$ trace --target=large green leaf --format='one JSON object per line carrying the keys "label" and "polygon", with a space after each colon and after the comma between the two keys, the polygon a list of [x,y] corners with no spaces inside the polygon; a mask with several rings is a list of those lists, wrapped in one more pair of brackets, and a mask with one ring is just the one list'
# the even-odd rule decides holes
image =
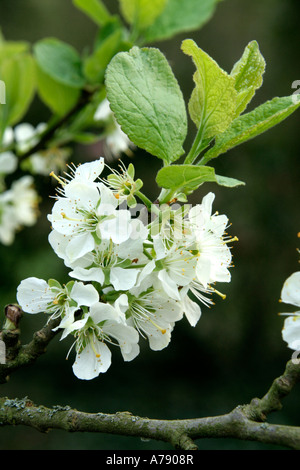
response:
{"label": "large green leaf", "polygon": [[123,47],[122,34],[122,30],[116,30],[103,41],[96,49],[91,56],[87,57],[84,63],[84,73],[90,82],[95,83],[101,83],[104,78],[106,68],[108,64],[114,55]]}
{"label": "large green leaf", "polygon": [[208,161],[216,157],[234,147],[259,135],[281,122],[296,110],[300,106],[299,95],[293,95],[291,96],[283,97],[279,98],[277,97],[265,103],[254,109],[254,110],[235,119],[227,130],[216,138],[215,144],[204,156],[205,161]]}
{"label": "large green leaf", "polygon": [[0,105],[0,130],[5,128],[7,126],[11,126],[17,123],[25,114],[33,98],[35,90],[36,82],[35,66],[34,61],[31,55],[27,53],[18,53],[8,56],[0,61],[0,78],[5,84],[5,104]]}
{"label": "large green leaf", "polygon": [[45,74],[49,75],[54,80],[65,85],[75,88],[82,88],[86,82],[82,72],[82,65],[80,56],[73,47],[55,38],[47,38],[37,42],[34,46],[34,53],[38,64]]}
{"label": "large green leaf", "polygon": [[189,110],[191,118],[198,128],[202,130],[202,139],[210,138],[225,131],[233,119],[236,107],[236,102],[237,92],[235,88],[235,80],[218,66],[218,65],[211,57],[198,47],[192,39],[188,39],[182,42],[182,49],[184,53],[192,57],[196,67],[196,71],[194,75],[195,86],[189,104]]}
{"label": "large green leaf", "polygon": [[261,86],[263,81],[262,77],[265,70],[265,60],[260,52],[259,47],[256,41],[251,41],[246,47],[241,58],[234,66],[231,72],[231,76],[235,78],[235,87],[238,93],[236,111],[236,117],[244,111],[254,95],[257,89]]}
{"label": "large green leaf", "polygon": [[37,65],[37,87],[39,95],[41,99],[51,110],[54,114],[61,115],[65,114],[74,107],[80,95],[80,89],[71,87],[61,83],[53,79],[48,75]]}
{"label": "large green leaf", "polygon": [[187,133],[187,116],[183,96],[176,79],[164,55],[157,48],[142,48],[134,47],[128,52],[121,52],[114,57],[107,68],[106,75],[106,84],[108,100],[119,124],[134,144],[169,163],[178,159],[183,153],[182,146]]}
{"label": "large green leaf", "polygon": [[162,13],[150,27],[145,32],[145,41],[150,42],[167,39],[182,32],[186,32],[199,29],[211,18],[215,10],[215,8],[219,0],[168,0],[165,8]]}
{"label": "large green leaf", "polygon": [[109,12],[101,0],[73,0],[73,4],[82,11],[95,22],[98,26],[102,26],[108,22],[112,18]]}
{"label": "large green leaf", "polygon": [[146,28],[153,24],[156,19],[162,12],[166,6],[167,0],[119,0],[120,4],[121,11],[124,17],[129,24],[133,24],[138,31],[142,31]]}
{"label": "large green leaf", "polygon": [[206,182],[214,182],[220,185],[230,187],[234,187],[245,184],[242,182],[235,179],[216,175],[213,167],[190,165],[171,165],[161,169],[158,173],[156,179],[158,185],[163,188],[188,194],[197,189],[201,185]]}

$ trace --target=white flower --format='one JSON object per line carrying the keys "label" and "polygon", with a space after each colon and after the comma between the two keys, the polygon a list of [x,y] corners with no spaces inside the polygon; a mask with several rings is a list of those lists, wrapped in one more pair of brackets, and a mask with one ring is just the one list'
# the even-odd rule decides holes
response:
{"label": "white flower", "polygon": [[75,335],[76,358],[73,367],[74,374],[79,378],[85,380],[90,380],[107,371],[111,364],[111,353],[107,343],[119,346],[124,360],[129,361],[133,360],[139,353],[138,339],[139,339],[137,331],[125,323],[125,317],[110,304],[99,302],[91,306],[90,311],[81,319],[69,326],[64,336],[71,333]]}
{"label": "white flower", "polygon": [[22,226],[31,226],[36,222],[38,214],[37,208],[38,204],[38,196],[33,186],[33,178],[30,176],[25,176],[13,182],[11,188],[0,195],[0,241],[7,246],[13,243],[16,231],[20,230]]}
{"label": "white flower", "polygon": [[129,153],[129,149],[133,147],[134,147],[134,145],[130,140],[127,135],[123,132],[120,126],[116,121],[115,124],[115,130],[107,136],[106,141],[108,147],[110,151],[113,156],[118,157],[123,153]]}
{"label": "white flower", "polygon": [[[286,318],[282,332],[282,336],[284,340],[288,343],[288,347],[294,350],[300,350],[300,310],[293,313],[283,313],[280,315],[290,315]],[[286,280],[283,286],[281,293],[281,301],[288,304],[295,305],[296,307],[300,307],[300,272],[295,272]]]}
{"label": "white flower", "polygon": [[231,252],[227,244],[229,241],[233,241],[237,238],[232,238],[227,240],[224,234],[228,224],[228,218],[224,215],[212,215],[212,205],[215,195],[209,192],[203,199],[202,204],[192,207],[188,214],[188,218],[191,225],[192,236],[195,240],[191,239],[191,248],[194,249],[197,257],[196,276],[199,282],[205,287],[212,283],[219,282],[230,282],[231,278],[228,268],[230,267],[232,257]]}
{"label": "white flower", "polygon": [[71,262],[83,256],[94,249],[96,245],[95,238],[111,240],[115,243],[122,243],[128,239],[130,235],[130,220],[131,216],[129,210],[116,210],[118,202],[111,191],[101,183],[97,184],[90,181],[86,182],[75,179],[64,186],[64,192],[66,197],[59,198],[53,207],[52,212],[48,217],[52,224],[53,229],[60,234],[72,237],[66,248],[66,254]]}
{"label": "white flower", "polygon": [[161,237],[159,236],[155,236],[153,244],[156,255],[156,262],[157,276],[163,288],[167,295],[176,300],[180,300],[181,298],[179,290],[181,287],[190,284],[195,277],[196,263],[196,258],[188,250],[184,249],[181,245],[173,244],[170,249],[166,248]]}
{"label": "white flower", "polygon": [[155,289],[150,289],[144,290],[142,285],[134,288],[129,291],[126,302],[123,302],[123,309],[126,313],[127,322],[139,331],[142,337],[147,337],[149,341],[149,345],[152,350],[160,350],[168,346],[171,339],[171,333],[174,327],[175,322],[182,318],[182,314],[180,304],[166,295],[163,291],[159,291]]}
{"label": "white flower", "polygon": [[107,131],[106,142],[108,150],[112,157],[119,157],[121,153],[129,153],[130,148],[134,147],[134,144],[130,140],[127,135],[123,132],[120,126],[117,122],[115,118],[113,113],[110,108],[109,101],[105,98],[100,104],[97,109],[94,115],[94,120],[108,122]]}
{"label": "white flower", "polygon": [[136,220],[130,221],[131,237],[121,244],[116,244],[109,240],[102,239],[100,243],[95,246],[94,250],[88,253],[84,256],[72,262],[65,256],[65,248],[68,242],[66,237],[60,240],[57,236],[49,236],[49,240],[56,252],[65,260],[65,264],[74,269],[69,274],[71,277],[85,281],[96,281],[102,284],[110,284],[118,291],[127,290],[133,287],[136,283],[138,274],[140,273],[141,269],[148,260],[143,253],[143,243],[147,236],[147,230],[140,221]]}
{"label": "white flower", "polygon": [[22,123],[17,125],[14,129],[14,137],[16,142],[17,150],[23,153],[27,151],[37,143],[39,139],[39,135],[44,131],[47,126],[45,123],[40,123],[36,128],[29,123]]}
{"label": "white flower", "polygon": [[73,316],[76,310],[83,306],[90,306],[99,301],[99,295],[95,288],[91,285],[85,285],[81,282],[72,281],[63,287],[56,281],[52,280],[47,283],[45,280],[34,277],[30,277],[22,281],[18,287],[17,292],[17,300],[23,311],[32,314],[43,312],[50,314],[52,319],[54,318],[67,316],[69,320],[73,321]]}
{"label": "white flower", "polygon": [[11,202],[15,209],[15,216],[19,224],[26,226],[30,226],[34,225],[37,219],[37,215],[38,195],[36,191],[33,186],[34,180],[31,176],[27,175],[22,177],[18,180],[13,183],[10,190]]}
{"label": "white flower", "polygon": [[198,303],[191,300],[188,294],[190,292],[202,303],[208,307],[213,304],[211,298],[206,296],[217,291],[209,286],[205,288],[201,283],[194,279],[189,285],[180,290],[181,299],[182,299],[180,304],[182,309],[182,312],[186,317],[191,326],[196,326],[201,316],[201,309]]}
{"label": "white flower", "polygon": [[14,153],[10,151],[7,151],[0,154],[0,174],[10,174],[14,172],[17,168],[18,163],[18,159]]}
{"label": "white flower", "polygon": [[69,166],[70,171],[71,173],[70,177],[73,181],[80,182],[84,182],[93,183],[99,177],[102,172],[104,168],[104,158],[100,157],[99,159],[91,162],[89,162],[79,165],[76,167]]}
{"label": "white flower", "polygon": [[5,245],[11,245],[14,240],[16,231],[21,227],[15,217],[15,209],[11,203],[11,199],[9,191],[4,191],[0,196],[0,242]]}
{"label": "white flower", "polygon": [[99,105],[94,115],[94,119],[97,121],[104,121],[110,118],[113,114],[110,108],[110,106],[109,101],[105,98]]}

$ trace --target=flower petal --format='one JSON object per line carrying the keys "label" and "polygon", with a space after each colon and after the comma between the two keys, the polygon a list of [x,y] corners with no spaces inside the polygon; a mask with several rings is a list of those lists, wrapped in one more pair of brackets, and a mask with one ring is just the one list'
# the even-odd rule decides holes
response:
{"label": "flower petal", "polygon": [[72,289],[70,294],[71,298],[77,302],[78,306],[90,306],[99,301],[99,294],[93,285],[89,284],[86,285],[81,282],[75,282]]}
{"label": "flower petal", "polygon": [[93,348],[90,342],[85,348],[84,348],[82,352],[77,354],[75,361],[73,365],[73,371],[76,376],[80,379],[85,380],[90,380],[96,377],[101,373],[103,373],[107,371],[111,364],[111,353],[109,349],[105,343],[97,341],[93,344]]}
{"label": "flower petal", "polygon": [[21,282],[17,289],[17,300],[19,304],[22,308],[24,312],[31,313],[37,313],[42,312],[46,310],[48,304],[55,298],[55,294],[51,292],[50,288],[45,280],[40,279],[35,277],[31,277],[26,279]]}
{"label": "flower petal", "polygon": [[297,306],[300,306],[300,273],[299,271],[294,273],[285,281],[281,294],[281,298],[282,302],[290,304]]}

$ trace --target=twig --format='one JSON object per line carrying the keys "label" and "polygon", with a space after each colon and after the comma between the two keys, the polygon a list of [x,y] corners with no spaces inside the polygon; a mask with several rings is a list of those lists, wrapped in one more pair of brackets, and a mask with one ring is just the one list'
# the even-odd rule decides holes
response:
{"label": "twig", "polygon": [[[6,382],[9,375],[15,371],[21,368],[29,365],[36,361],[37,358],[46,351],[46,348],[52,339],[55,337],[59,330],[53,331],[60,323],[60,318],[58,319],[49,321],[42,329],[34,333],[32,341],[28,344],[24,346],[20,346],[18,353],[16,357],[5,364],[0,364],[0,384]],[[11,335],[15,331],[17,330],[12,330]],[[3,340],[5,340],[5,336],[4,334]]]}
{"label": "twig", "polygon": [[296,427],[253,422],[247,418],[244,412],[244,407],[238,407],[228,414],[220,416],[206,418],[174,420],[164,420],[152,419],[134,416],[127,412],[113,414],[95,413],[86,413],[72,409],[68,407],[56,406],[49,408],[34,405],[28,398],[12,400],[4,397],[0,399],[0,425],[23,425],[32,427],[41,432],[47,432],[52,429],[58,429],[70,432],[83,432],[104,433],[158,440],[170,443],[175,448],[190,450],[196,450],[198,446],[192,441],[203,438],[232,438],[288,447],[294,449],[300,449],[300,428]]}

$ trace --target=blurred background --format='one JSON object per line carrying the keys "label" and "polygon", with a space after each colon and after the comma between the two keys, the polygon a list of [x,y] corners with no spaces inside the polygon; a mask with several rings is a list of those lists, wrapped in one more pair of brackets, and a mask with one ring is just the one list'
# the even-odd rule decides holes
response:
{"label": "blurred background", "polygon": [[[72,374],[72,357],[65,361],[70,343],[56,339],[51,343],[46,354],[33,366],[12,375],[10,381],[1,387],[1,395],[11,398],[28,396],[33,402],[47,406],[68,405],[81,411],[112,413],[126,410],[140,416],[169,419],[203,417],[226,413],[239,404],[247,403],[254,397],[264,395],[274,378],[282,374],[292,353],[280,337],[284,318],[277,316],[280,311],[293,311],[278,303],[283,282],[293,272],[299,270],[297,248],[300,244],[297,234],[300,230],[299,207],[300,194],[299,133],[300,116],[298,111],[278,126],[259,137],[229,152],[215,161],[216,173],[246,181],[246,187],[228,189],[206,184],[193,194],[190,203],[198,203],[210,189],[216,193],[214,209],[226,214],[232,223],[230,234],[240,238],[233,248],[234,264],[231,283],[217,286],[227,296],[226,301],[216,297],[214,309],[202,308],[202,318],[194,329],[183,320],[176,327],[169,347],[161,352],[153,352],[143,342],[141,354],[132,362],[124,363],[118,351],[113,351],[113,363],[107,373],[90,382],[81,381]],[[250,40],[257,39],[267,64],[263,85],[250,105],[249,110],[270,98],[293,94],[292,83],[300,78],[300,37],[299,20],[300,6],[298,0],[227,0],[220,3],[213,18],[198,32],[179,35],[171,40],[156,44],[168,59],[188,101],[193,86],[192,76],[194,69],[190,59],[180,51],[182,39],[191,37],[229,73]],[[97,27],[67,0],[0,0],[0,25],[5,38],[11,40],[26,40],[32,43],[49,36],[56,37],[73,45],[80,52],[93,43]],[[49,178],[38,177],[35,184],[43,197],[40,208],[41,214],[37,224],[20,232],[11,248],[0,246],[1,274],[1,313],[6,304],[16,302],[16,289],[21,280],[29,276],[66,281],[67,271],[51,249],[47,239],[50,229],[46,216],[51,210],[55,186]],[[97,434],[69,434],[57,430],[45,434],[23,427],[0,427],[0,449],[51,449],[114,449],[172,449],[167,444],[139,439]],[[145,193],[154,200],[158,192],[153,182],[161,162],[138,150],[133,158],[137,175],[143,179],[146,169]],[[299,386],[285,399],[283,410],[269,417],[270,422],[300,426]],[[200,449],[266,449],[262,444],[232,440],[204,440],[196,441]],[[43,326],[45,319],[42,315],[27,316],[22,319],[22,342],[29,342],[34,331]],[[83,162],[101,155],[102,149],[101,145],[92,147],[75,146],[72,160]],[[48,111],[37,99],[23,120],[35,125],[47,119]],[[195,128],[190,123],[190,132],[186,143],[187,149],[194,136]],[[117,0],[105,1],[111,11],[117,11]]]}

